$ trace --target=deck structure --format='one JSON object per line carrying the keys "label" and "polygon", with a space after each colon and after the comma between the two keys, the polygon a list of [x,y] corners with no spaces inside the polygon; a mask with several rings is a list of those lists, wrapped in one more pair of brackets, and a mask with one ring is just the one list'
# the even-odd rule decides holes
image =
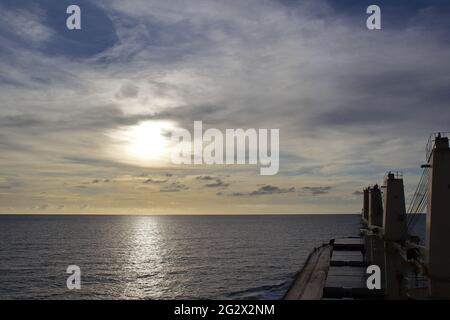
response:
{"label": "deck structure", "polygon": [[371,299],[383,297],[383,290],[369,290],[366,286],[366,268],[368,264],[365,254],[366,250],[364,238],[357,237],[355,238],[348,238],[331,240],[329,244],[325,244],[317,248],[310,254],[303,267],[296,276],[295,280],[283,299],[288,300],[307,300],[330,299]]}
{"label": "deck structure", "polygon": [[[361,237],[332,240],[327,244],[315,249],[310,255],[283,299],[446,299],[450,299],[450,256],[447,251],[450,240],[450,217],[448,213],[450,206],[450,133],[437,133],[431,135],[426,148],[426,163],[421,166],[424,170],[408,209],[406,211],[403,178],[402,174],[389,171],[384,178],[384,185],[380,187],[376,184],[363,190],[363,208],[361,216],[362,227],[360,231]],[[411,231],[419,216],[426,208],[426,228],[425,247]],[[369,264],[378,267],[380,271],[380,287],[376,289],[369,289],[367,283],[368,275],[366,271]]]}

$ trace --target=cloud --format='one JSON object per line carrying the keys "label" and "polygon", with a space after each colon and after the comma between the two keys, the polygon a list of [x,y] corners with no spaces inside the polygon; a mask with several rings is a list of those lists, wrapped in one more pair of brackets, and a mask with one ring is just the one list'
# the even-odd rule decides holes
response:
{"label": "cloud", "polygon": [[121,99],[131,98],[135,98],[137,97],[139,92],[139,88],[136,86],[132,84],[124,84],[126,85],[122,85],[118,93],[116,94],[116,98]]}
{"label": "cloud", "polygon": [[355,195],[359,196],[364,194],[364,192],[359,190],[355,191],[351,194],[353,195]]}
{"label": "cloud", "polygon": [[14,34],[9,34],[9,39],[16,39],[20,41],[23,41],[34,46],[42,45],[50,40],[54,33],[52,29],[45,25],[45,11],[40,8],[36,5],[32,5],[28,8],[13,8],[9,9],[5,6],[0,4],[0,6],[2,13],[2,19],[0,25],[5,33],[5,29]]}
{"label": "cloud", "polygon": [[208,182],[210,183],[205,184],[204,187],[211,188],[225,188],[229,186],[230,184],[225,182],[220,178],[215,176],[207,175],[203,175],[201,176],[197,176],[196,179],[197,180]]}
{"label": "cloud", "polygon": [[307,186],[302,188],[303,191],[312,195],[320,195],[329,193],[329,191],[333,188],[330,186],[323,186],[313,187]]}
{"label": "cloud", "polygon": [[104,183],[108,183],[112,180],[108,179],[95,179],[90,183],[95,184]]}
{"label": "cloud", "polygon": [[275,194],[290,193],[295,191],[295,189],[294,187],[286,188],[281,188],[276,186],[270,185],[267,185],[260,187],[258,190],[251,192],[251,195],[260,195]]}
{"label": "cloud", "polygon": [[21,187],[22,183],[18,180],[15,178],[8,177],[4,178],[3,179],[0,175],[0,189],[5,190],[9,190],[15,188]]}
{"label": "cloud", "polygon": [[215,182],[206,184],[204,186],[208,188],[225,188],[229,186],[230,185],[229,183],[225,183],[223,180],[219,179],[215,179]]}
{"label": "cloud", "polygon": [[10,41],[10,45],[18,46],[24,49],[31,49],[40,54],[78,58],[86,58],[99,53],[113,46],[118,40],[115,27],[105,10],[88,0],[78,0],[77,5],[81,7],[82,21],[82,29],[74,32],[65,28],[66,8],[74,2],[67,0],[53,1],[21,2],[5,0],[0,6],[2,13],[2,19],[0,36],[4,36]]}
{"label": "cloud", "polygon": [[[69,32],[64,27],[65,10],[70,0],[27,2],[4,0],[1,5],[0,38],[0,136],[2,174],[19,174],[27,191],[56,185],[49,175],[67,176],[85,181],[101,176],[136,175],[144,169],[136,165],[123,164],[123,153],[111,151],[119,142],[109,137],[108,132],[137,124],[147,120],[170,120],[180,127],[191,129],[194,120],[203,120],[205,127],[226,128],[280,128],[280,176],[287,179],[301,175],[305,185],[324,177],[343,181],[349,193],[363,180],[372,179],[390,168],[403,168],[414,177],[418,172],[428,134],[450,124],[449,100],[450,75],[450,9],[443,1],[406,2],[383,11],[383,31],[370,32],[364,27],[365,9],[361,1],[278,1],[259,0],[201,1],[193,7],[181,1],[141,0],[122,1],[114,0],[95,5],[92,1],[78,0],[83,12],[82,32]],[[242,169],[214,167],[209,180],[198,179],[213,188],[227,183],[217,181],[223,174],[240,175]],[[289,188],[274,187],[280,180],[266,180],[266,189],[235,193],[244,196],[288,193]],[[305,194],[323,194],[331,190],[312,188],[296,190]],[[192,171],[180,167],[174,170],[177,177],[192,176]],[[28,194],[21,189],[10,200],[18,203]],[[162,178],[168,167],[156,167],[151,174]],[[255,176],[241,175],[248,185],[256,185]],[[86,193],[84,201],[93,200],[97,195]],[[166,190],[187,190],[174,186]],[[260,205],[272,205],[269,198]]]}
{"label": "cloud", "polygon": [[295,191],[295,187],[285,188],[281,188],[276,186],[270,185],[265,185],[263,186],[262,186],[256,190],[249,192],[235,192],[228,194],[226,194],[222,192],[217,193],[217,195],[228,195],[237,197],[246,196],[254,196],[265,195],[282,194],[291,193]]}
{"label": "cloud", "polygon": [[42,123],[37,118],[31,115],[22,114],[20,115],[15,115],[0,117],[0,126],[5,127],[25,128],[33,126]]}
{"label": "cloud", "polygon": [[218,178],[216,177],[207,175],[205,176],[197,176],[196,179],[199,180],[210,181],[215,180]]}
{"label": "cloud", "polygon": [[145,182],[142,183],[149,184],[160,184],[165,183],[169,180],[157,179],[150,178],[143,181]]}
{"label": "cloud", "polygon": [[177,182],[173,182],[175,183],[172,183],[168,186],[165,187],[161,189],[160,188],[160,192],[177,192],[185,190],[190,190],[188,189],[190,188],[185,185]]}
{"label": "cloud", "polygon": [[[72,88],[72,95],[89,97],[90,105],[84,110],[77,101],[72,104],[67,99],[61,109],[60,102],[65,95],[55,96],[55,106],[46,115],[43,106],[35,108],[43,117],[42,130],[64,131],[75,130],[97,132],[154,118],[174,120],[184,127],[192,126],[192,121],[202,119],[209,125],[219,127],[283,127],[282,149],[302,158],[301,167],[317,163],[319,168],[346,155],[352,160],[356,149],[367,150],[372,145],[371,159],[379,162],[386,149],[383,142],[395,135],[413,140],[428,129],[447,122],[446,113],[439,119],[428,118],[411,136],[411,124],[424,113],[423,103],[433,98],[430,108],[444,111],[448,84],[445,62],[449,56],[448,45],[428,35],[430,31],[419,28],[409,30],[388,28],[376,34],[354,26],[355,16],[342,14],[337,22],[334,14],[338,7],[304,1],[289,5],[270,1],[251,1],[246,5],[236,2],[209,1],[196,9],[153,1],[135,1],[126,4],[116,1],[92,9],[88,6],[89,19],[101,16],[111,24],[120,41],[84,63],[51,59],[45,54],[37,55],[29,72],[52,77],[51,83],[28,80],[43,87],[43,92],[59,83],[66,88]],[[120,98],[137,98],[133,106],[123,101],[111,101],[118,89]],[[254,13],[253,23],[249,25],[245,13],[251,8]],[[322,156],[330,145],[334,149],[326,162]],[[48,10],[50,21],[55,8],[42,6],[41,11]],[[417,39],[424,39],[426,44],[417,50]],[[349,171],[350,166],[344,168],[338,164],[338,169]],[[296,84],[295,89],[284,84]],[[113,75],[121,75],[115,82]],[[314,128],[328,128],[320,132]],[[378,139],[372,132],[378,130]],[[55,75],[48,72],[55,69]]]}

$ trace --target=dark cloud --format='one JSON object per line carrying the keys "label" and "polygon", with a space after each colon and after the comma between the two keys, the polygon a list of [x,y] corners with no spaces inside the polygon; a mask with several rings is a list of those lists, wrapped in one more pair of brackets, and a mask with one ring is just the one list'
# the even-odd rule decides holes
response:
{"label": "dark cloud", "polygon": [[280,188],[276,186],[270,185],[266,185],[261,187],[257,190],[252,192],[251,195],[258,195],[275,194],[288,193],[296,191],[294,187],[288,188]]}
{"label": "dark cloud", "polygon": [[276,186],[270,185],[264,185],[258,189],[250,192],[235,192],[228,194],[226,194],[222,192],[217,193],[217,195],[227,195],[239,197],[240,196],[254,196],[263,195],[282,194],[291,193],[295,191],[295,187],[287,188],[281,188]]}
{"label": "dark cloud", "polygon": [[[447,108],[450,97],[450,80],[448,76],[450,69],[450,65],[431,64],[426,68],[412,66],[408,63],[400,60],[394,68],[384,61],[380,61],[380,70],[374,70],[367,74],[361,74],[351,69],[341,75],[337,88],[343,92],[350,93],[348,97],[337,97],[335,105],[332,109],[320,112],[312,117],[311,124],[318,126],[349,127],[374,126],[374,127],[387,126],[393,127],[391,132],[402,124],[406,124],[406,128],[410,130],[409,123],[416,123],[420,118],[423,123],[434,124],[441,122],[450,122],[450,113],[441,111]],[[441,115],[440,119],[429,117],[429,113],[437,113]],[[430,56],[424,60],[436,59]],[[420,57],[414,57],[419,63]]]}
{"label": "dark cloud", "polygon": [[165,187],[161,189],[160,188],[160,192],[177,192],[190,189],[186,185],[176,182],[175,182]]}
{"label": "dark cloud", "polygon": [[25,114],[0,117],[0,127],[7,127],[25,129],[31,127],[38,127],[48,132],[56,132],[80,130],[101,130],[114,129],[120,126],[130,126],[135,125],[143,121],[155,119],[155,115],[149,114],[139,114],[127,115],[115,105],[105,105],[96,107],[89,111],[83,110],[72,112],[65,112],[59,113],[55,111],[52,116],[44,120],[37,115],[29,114]]}
{"label": "dark cloud", "polygon": [[225,183],[224,181],[220,179],[216,179],[215,182],[206,184],[205,183],[205,187],[212,188],[225,188],[229,186],[230,185],[229,183]]}
{"label": "dark cloud", "polygon": [[131,98],[135,98],[137,97],[139,92],[139,88],[135,85],[131,84],[124,84],[126,85],[122,85],[119,91],[116,95],[116,98],[121,99]]}
{"label": "dark cloud", "polygon": [[109,183],[110,181],[110,179],[95,179],[90,183],[94,184],[105,183]]}
{"label": "dark cloud", "polygon": [[31,115],[26,115],[22,114],[24,115],[20,115],[8,116],[0,117],[0,127],[14,127],[18,128],[29,127],[37,125],[41,123],[42,123],[42,121]]}
{"label": "dark cloud", "polygon": [[148,184],[160,184],[165,183],[169,180],[166,179],[166,180],[149,178],[150,179],[146,179],[143,183]]}
{"label": "dark cloud", "polygon": [[207,175],[205,176],[197,176],[196,179],[199,180],[210,181],[215,180],[218,178],[216,177]]}
{"label": "dark cloud", "polygon": [[302,190],[306,193],[313,195],[318,195],[330,193],[328,192],[333,188],[330,186],[322,186],[314,187],[307,186],[302,188]]}

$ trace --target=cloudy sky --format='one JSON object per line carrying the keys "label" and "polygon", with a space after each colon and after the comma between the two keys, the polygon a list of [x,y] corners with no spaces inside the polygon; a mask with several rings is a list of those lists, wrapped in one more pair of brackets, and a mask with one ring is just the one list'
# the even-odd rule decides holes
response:
{"label": "cloudy sky", "polygon": [[[408,194],[413,191],[425,156],[424,147],[430,132],[450,130],[450,3],[446,1],[376,1],[382,11],[382,30],[371,31],[366,28],[366,8],[375,1],[353,0],[332,1],[284,0],[130,0],[126,1],[50,0],[26,1],[0,0],[0,213],[115,213],[146,214],[340,213],[356,213],[362,208],[360,190],[369,183],[381,182],[385,171],[403,170]],[[191,129],[195,120],[202,120],[206,128],[280,128],[280,172],[274,176],[260,176],[258,166],[174,166],[167,160],[169,132],[175,128]],[[69,31],[66,27],[66,9],[72,3],[81,7],[82,30]]]}

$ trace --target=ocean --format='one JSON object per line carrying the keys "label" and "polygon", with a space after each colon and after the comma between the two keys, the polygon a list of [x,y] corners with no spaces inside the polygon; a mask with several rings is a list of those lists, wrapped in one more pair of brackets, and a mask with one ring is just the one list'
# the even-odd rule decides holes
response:
{"label": "ocean", "polygon": [[[0,299],[278,299],[282,296],[312,249],[330,239],[358,235],[360,223],[360,215],[310,215],[234,216],[68,216],[2,215],[0,219]],[[67,276],[66,270],[69,265],[78,265],[81,270],[81,290],[69,290],[66,285]]]}

